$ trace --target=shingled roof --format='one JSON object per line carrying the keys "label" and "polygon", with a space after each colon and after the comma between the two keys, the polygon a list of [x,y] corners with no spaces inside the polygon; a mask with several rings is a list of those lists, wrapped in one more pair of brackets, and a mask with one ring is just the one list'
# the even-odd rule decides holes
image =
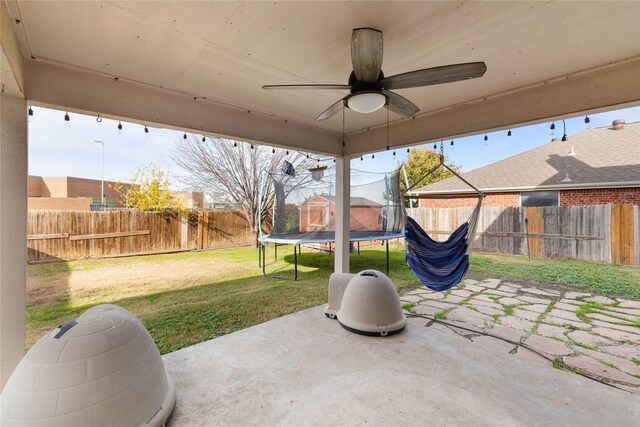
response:
{"label": "shingled roof", "polygon": [[[605,127],[590,129],[571,136],[568,141],[563,142],[559,139],[547,144],[463,174],[464,178],[484,192],[502,192],[513,191],[615,187],[640,187],[640,122],[625,124],[623,129],[615,130],[611,127]],[[456,178],[451,178],[414,190],[415,193],[430,194],[467,193],[471,191],[468,186]],[[568,174],[571,182],[562,182]],[[568,155],[573,147],[576,156]]]}

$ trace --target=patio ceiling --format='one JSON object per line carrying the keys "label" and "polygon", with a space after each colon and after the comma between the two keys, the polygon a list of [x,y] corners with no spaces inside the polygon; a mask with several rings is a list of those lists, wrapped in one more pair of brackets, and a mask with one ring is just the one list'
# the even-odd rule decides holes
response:
{"label": "patio ceiling", "polygon": [[229,136],[337,155],[351,155],[383,149],[386,144],[385,111],[365,115],[346,110],[346,147],[342,148],[342,114],[320,123],[314,117],[346,93],[339,91],[264,91],[262,84],[295,83],[346,83],[351,70],[350,37],[352,28],[369,26],[384,32],[384,74],[390,75],[418,69],[460,62],[485,61],[489,70],[482,79],[397,91],[421,108],[414,119],[403,119],[391,112],[390,144],[397,146],[496,129],[638,102],[640,93],[640,2],[373,2],[304,2],[25,2],[8,1],[7,5],[25,63],[25,96],[33,102],[81,112],[89,112],[199,132]]}

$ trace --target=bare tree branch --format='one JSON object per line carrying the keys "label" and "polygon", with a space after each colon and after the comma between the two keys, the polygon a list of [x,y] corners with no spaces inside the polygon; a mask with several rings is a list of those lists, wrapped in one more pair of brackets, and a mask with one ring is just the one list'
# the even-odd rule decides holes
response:
{"label": "bare tree branch", "polygon": [[[269,180],[280,170],[286,159],[299,171],[305,170],[314,164],[307,156],[296,152],[287,155],[285,150],[277,149],[273,152],[271,147],[263,146],[251,146],[247,143],[238,142],[234,148],[234,141],[220,138],[213,138],[204,142],[193,135],[190,139],[177,141],[171,158],[186,174],[180,178],[193,189],[213,195],[237,207],[248,223],[257,238],[253,242],[256,246],[259,233],[259,227],[269,216],[274,205],[273,185],[265,185],[261,192],[262,179]],[[296,180],[296,186],[305,185],[306,178]],[[261,199],[262,201],[262,218],[258,218]]]}

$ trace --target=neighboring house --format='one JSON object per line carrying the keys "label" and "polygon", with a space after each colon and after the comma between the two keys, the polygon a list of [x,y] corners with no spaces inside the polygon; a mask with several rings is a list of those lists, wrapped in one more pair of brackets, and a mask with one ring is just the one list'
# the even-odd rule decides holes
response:
{"label": "neighboring house", "polygon": [[[486,194],[483,206],[560,206],[623,203],[640,205],[640,122],[625,124],[623,120],[616,120],[611,127],[589,129],[572,136],[565,143],[556,137],[550,143],[466,173],[462,176]],[[413,191],[421,196],[420,207],[466,207],[475,205],[477,198],[468,186],[456,178],[450,178]]]}
{"label": "neighboring house", "polygon": [[[335,196],[321,194],[312,197],[308,199],[300,205],[299,216],[300,232],[335,229]],[[382,230],[384,222],[384,206],[378,203],[362,197],[351,197],[350,208],[350,226],[351,230]]]}
{"label": "neighboring house", "polygon": [[[28,210],[91,210],[91,204],[101,204],[101,195],[102,181],[98,180],[72,177],[50,177],[28,176]],[[175,192],[174,196],[189,208],[200,208],[204,206],[204,197],[202,192]],[[104,181],[104,190],[105,204],[109,207],[125,207],[120,195],[112,188],[117,183],[110,181]],[[129,184],[122,184],[126,190]]]}

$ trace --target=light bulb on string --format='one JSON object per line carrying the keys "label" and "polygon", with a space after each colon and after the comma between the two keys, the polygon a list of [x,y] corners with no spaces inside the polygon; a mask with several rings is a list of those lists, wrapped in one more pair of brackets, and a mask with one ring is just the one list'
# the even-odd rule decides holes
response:
{"label": "light bulb on string", "polygon": [[375,159],[375,154],[372,154],[372,159]]}
{"label": "light bulb on string", "polygon": [[206,140],[206,138],[203,134],[202,138],[202,142],[205,142]]}
{"label": "light bulb on string", "polygon": [[289,150],[286,150],[286,155],[289,155]]}
{"label": "light bulb on string", "polygon": [[488,145],[488,135],[485,135],[484,138],[484,144],[485,146]]}
{"label": "light bulb on string", "polygon": [[272,148],[272,154],[275,154],[276,151],[275,148]]}
{"label": "light bulb on string", "polygon": [[586,115],[584,121],[586,129],[590,129],[591,127],[590,122],[590,118],[589,119],[588,115]]}
{"label": "light bulb on string", "polygon": [[233,147],[237,147],[237,143],[235,140],[233,145],[235,146]]}
{"label": "light bulb on string", "polygon": [[69,112],[66,112],[64,118],[64,123],[65,127],[70,127],[70,117],[68,113]]}
{"label": "light bulb on string", "polygon": [[123,131],[123,127],[120,121],[119,122],[119,123],[117,127],[118,131],[118,135],[122,135]]}
{"label": "light bulb on string", "polygon": [[512,136],[512,132],[510,129],[507,134],[508,137],[511,137]]}
{"label": "light bulb on string", "polygon": [[150,135],[149,130],[147,126],[144,127],[144,132],[147,139],[151,138],[150,137]]}
{"label": "light bulb on string", "polygon": [[28,122],[33,122],[34,117],[34,113],[31,107],[32,106],[29,106],[28,111]]}
{"label": "light bulb on string", "polygon": [[394,158],[396,155],[395,149],[392,154]]}
{"label": "light bulb on string", "polygon": [[187,140],[187,136],[186,131],[183,135],[183,139],[186,140]]}
{"label": "light bulb on string", "polygon": [[437,145],[435,142],[433,148],[435,150],[437,150]]}
{"label": "light bulb on string", "polygon": [[410,153],[410,148],[407,148],[407,153]]}
{"label": "light bulb on string", "polygon": [[555,127],[555,122],[552,122],[551,127],[550,125],[550,130],[549,134],[553,136],[554,134],[555,136],[555,131],[556,125]]}
{"label": "light bulb on string", "polygon": [[363,161],[363,156],[362,157],[361,155],[360,160]]}
{"label": "light bulb on string", "polygon": [[254,146],[252,143],[250,146],[251,150],[255,149],[254,148]]}

